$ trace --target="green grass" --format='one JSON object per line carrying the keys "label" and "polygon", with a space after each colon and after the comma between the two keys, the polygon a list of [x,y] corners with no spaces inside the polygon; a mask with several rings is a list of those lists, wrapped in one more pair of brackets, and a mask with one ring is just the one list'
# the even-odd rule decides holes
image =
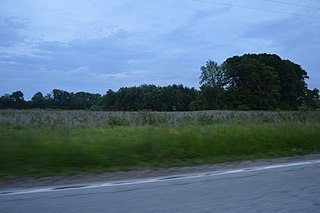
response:
{"label": "green grass", "polygon": [[216,124],[205,126],[169,127],[137,126],[110,127],[100,128],[56,126],[0,125],[0,177],[29,176],[39,176],[63,174],[70,174],[80,172],[98,172],[123,170],[152,167],[164,167],[190,165],[247,159],[282,156],[320,152],[320,124],[243,124]]}

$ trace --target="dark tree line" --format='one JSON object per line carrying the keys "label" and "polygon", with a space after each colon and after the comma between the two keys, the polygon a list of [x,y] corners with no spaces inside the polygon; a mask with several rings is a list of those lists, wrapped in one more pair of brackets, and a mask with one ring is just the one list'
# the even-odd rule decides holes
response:
{"label": "dark tree line", "polygon": [[121,88],[117,91],[108,90],[106,94],[102,96],[99,94],[92,94],[84,92],[70,93],[66,91],[55,89],[50,93],[45,96],[40,92],[38,92],[32,97],[30,101],[25,101],[23,93],[19,91],[14,92],[10,95],[7,94],[0,97],[0,108],[5,109],[5,108],[24,109],[32,108],[49,109],[67,109],[69,110],[82,109],[117,111],[135,111],[142,110],[165,111],[186,111],[191,110],[190,106],[199,94],[199,91],[193,88],[184,87],[183,85],[173,85],[162,87],[151,85],[143,85],[136,87],[125,87]]}
{"label": "dark tree line", "polygon": [[13,92],[10,96],[8,93],[0,97],[0,108],[4,109],[8,108],[19,109],[28,109],[32,108],[49,109],[65,109],[70,110],[79,109],[88,109],[99,102],[101,98],[101,94],[93,94],[85,92],[70,93],[62,90],[54,89],[53,91],[45,96],[40,92],[35,93],[31,100],[29,101],[24,100],[24,94],[20,91]]}
{"label": "dark tree line", "polygon": [[104,110],[115,111],[117,110],[124,111],[151,110],[156,111],[187,111],[191,110],[190,105],[196,98],[199,92],[193,88],[184,87],[183,85],[174,85],[162,87],[158,87],[154,85],[142,85],[138,87],[121,88],[116,92],[109,90],[102,98],[99,104]]}
{"label": "dark tree line", "polygon": [[305,81],[308,77],[306,71],[302,69],[300,65],[294,63],[288,60],[282,60],[278,55],[264,54],[247,54],[242,56],[236,56],[229,58],[220,65],[213,61],[209,60],[205,65],[201,67],[200,85],[200,91],[193,88],[189,88],[182,85],[173,85],[161,87],[153,85],[143,85],[135,87],[123,87],[116,91],[108,90],[105,95],[95,94],[84,92],[71,93],[66,91],[55,89],[50,93],[44,96],[41,92],[37,92],[30,101],[25,101],[22,91],[13,92],[11,95],[7,94],[0,97],[0,109],[8,108],[21,109],[35,108],[48,109],[66,109],[71,110],[78,109],[82,109],[117,111],[135,111],[142,110],[165,111],[182,111],[216,109],[245,110],[296,110],[300,108],[307,109],[313,109],[320,108],[319,89],[309,90]]}

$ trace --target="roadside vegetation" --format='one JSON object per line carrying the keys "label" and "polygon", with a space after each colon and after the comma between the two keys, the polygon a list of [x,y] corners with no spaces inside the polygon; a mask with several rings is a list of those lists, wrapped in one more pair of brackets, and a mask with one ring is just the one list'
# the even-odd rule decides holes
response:
{"label": "roadside vegetation", "polygon": [[135,126],[112,125],[101,127],[74,127],[63,125],[21,125],[0,124],[0,178],[23,176],[40,176],[70,174],[85,172],[100,172],[139,169],[154,167],[163,167],[193,165],[247,159],[252,159],[274,157],[320,152],[320,122],[291,123],[287,122],[260,122],[256,123],[246,121],[242,122],[223,122],[215,124],[172,126],[141,125]]}

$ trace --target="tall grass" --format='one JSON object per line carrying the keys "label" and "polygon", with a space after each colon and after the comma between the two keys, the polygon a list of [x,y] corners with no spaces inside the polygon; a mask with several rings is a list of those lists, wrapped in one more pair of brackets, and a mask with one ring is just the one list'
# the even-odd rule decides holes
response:
{"label": "tall grass", "polygon": [[150,112],[146,111],[134,112],[103,112],[99,111],[95,112],[89,111],[53,110],[0,110],[0,123],[5,124],[24,124],[28,125],[32,124],[59,125],[65,125],[75,127],[94,127],[117,126],[129,126],[145,125],[168,126],[174,126],[207,125],[221,123],[253,123],[257,124],[264,123],[320,123],[320,111],[312,111],[308,112],[304,111],[279,112],[275,111],[209,111],[183,112]]}
{"label": "tall grass", "polygon": [[320,124],[217,124],[201,126],[168,127],[152,126],[138,126],[104,127],[97,128],[83,127],[24,125],[0,125],[0,177],[10,176],[67,174],[77,172],[97,172],[150,167],[159,167],[190,165],[205,163],[211,163],[232,160],[293,155],[320,151]]}

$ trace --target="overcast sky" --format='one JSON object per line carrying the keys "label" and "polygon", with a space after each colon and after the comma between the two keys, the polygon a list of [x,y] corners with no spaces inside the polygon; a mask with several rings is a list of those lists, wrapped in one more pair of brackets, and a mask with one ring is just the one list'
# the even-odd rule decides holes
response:
{"label": "overcast sky", "polygon": [[320,88],[320,0],[165,0],[4,0],[0,0],[0,95],[18,90],[24,91],[25,99],[30,99],[35,92],[40,91],[46,94],[56,88],[71,92],[84,91],[104,94],[109,89],[115,90],[125,86],[137,86],[141,84],[153,84],[157,85],[182,84],[186,86],[199,88],[200,67],[209,58],[220,63],[230,57],[247,53],[273,53],[299,64],[307,71],[310,78],[307,82],[310,88]]}

